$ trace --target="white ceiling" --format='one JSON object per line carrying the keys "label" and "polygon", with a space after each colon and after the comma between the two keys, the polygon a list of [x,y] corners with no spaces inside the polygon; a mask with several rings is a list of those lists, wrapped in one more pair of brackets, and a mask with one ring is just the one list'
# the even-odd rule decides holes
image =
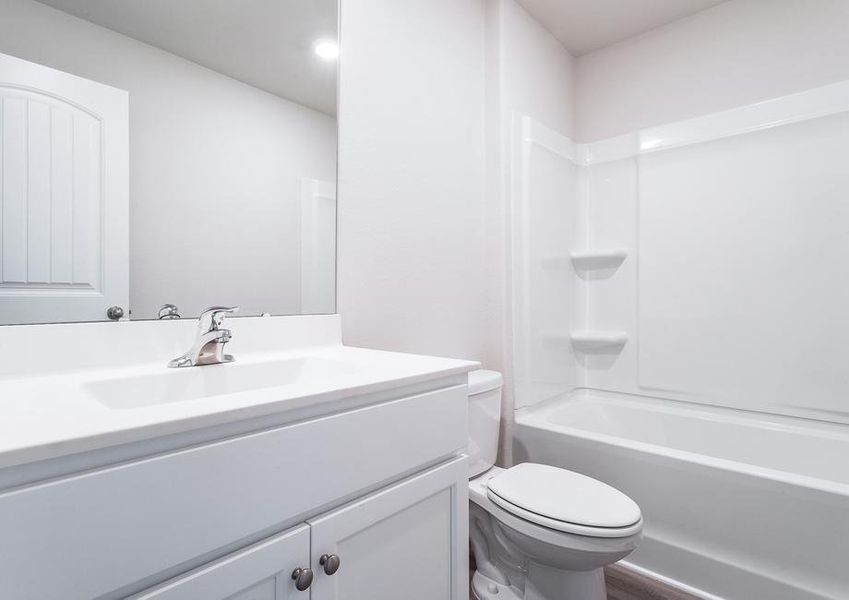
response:
{"label": "white ceiling", "polygon": [[575,57],[621,41],[719,4],[726,0],[517,0],[529,13],[553,34]]}
{"label": "white ceiling", "polygon": [[337,0],[39,0],[45,4],[167,51],[269,92],[331,115],[336,113],[336,63],[322,61],[314,54],[313,45],[317,38],[337,38]]}

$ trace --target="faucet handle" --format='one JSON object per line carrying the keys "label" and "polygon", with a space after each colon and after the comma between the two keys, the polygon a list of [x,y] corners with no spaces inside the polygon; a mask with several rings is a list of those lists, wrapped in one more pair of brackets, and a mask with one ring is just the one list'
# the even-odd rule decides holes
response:
{"label": "faucet handle", "polygon": [[208,308],[201,313],[199,319],[199,330],[203,333],[219,330],[226,314],[231,314],[239,311],[239,307],[227,307],[217,306]]}

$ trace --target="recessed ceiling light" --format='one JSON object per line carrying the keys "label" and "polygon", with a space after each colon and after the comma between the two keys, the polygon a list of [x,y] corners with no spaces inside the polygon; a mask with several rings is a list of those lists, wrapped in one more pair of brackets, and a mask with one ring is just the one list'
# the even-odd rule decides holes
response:
{"label": "recessed ceiling light", "polygon": [[339,44],[334,40],[318,40],[314,46],[314,51],[321,59],[329,61],[338,59],[339,55]]}

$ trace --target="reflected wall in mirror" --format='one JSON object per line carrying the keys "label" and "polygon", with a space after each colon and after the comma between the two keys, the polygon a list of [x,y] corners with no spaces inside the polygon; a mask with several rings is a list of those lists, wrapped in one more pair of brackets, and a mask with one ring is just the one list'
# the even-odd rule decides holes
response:
{"label": "reflected wall in mirror", "polygon": [[0,256],[0,324],[94,321],[118,317],[137,319],[195,317],[208,305],[240,305],[242,315],[331,313],[335,311],[337,82],[337,0],[144,0],[4,0],[0,6]]}

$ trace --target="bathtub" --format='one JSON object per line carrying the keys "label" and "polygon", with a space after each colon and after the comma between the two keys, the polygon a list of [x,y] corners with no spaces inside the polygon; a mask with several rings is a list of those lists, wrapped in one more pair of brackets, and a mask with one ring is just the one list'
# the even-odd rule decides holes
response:
{"label": "bathtub", "polygon": [[811,421],[644,398],[582,391],[567,398],[516,411],[514,442],[514,462],[531,461],[555,465],[593,476],[629,494],[641,507],[645,521],[645,537],[639,549],[627,559],[624,565],[705,597],[732,600],[774,600],[849,599],[849,427]]}

